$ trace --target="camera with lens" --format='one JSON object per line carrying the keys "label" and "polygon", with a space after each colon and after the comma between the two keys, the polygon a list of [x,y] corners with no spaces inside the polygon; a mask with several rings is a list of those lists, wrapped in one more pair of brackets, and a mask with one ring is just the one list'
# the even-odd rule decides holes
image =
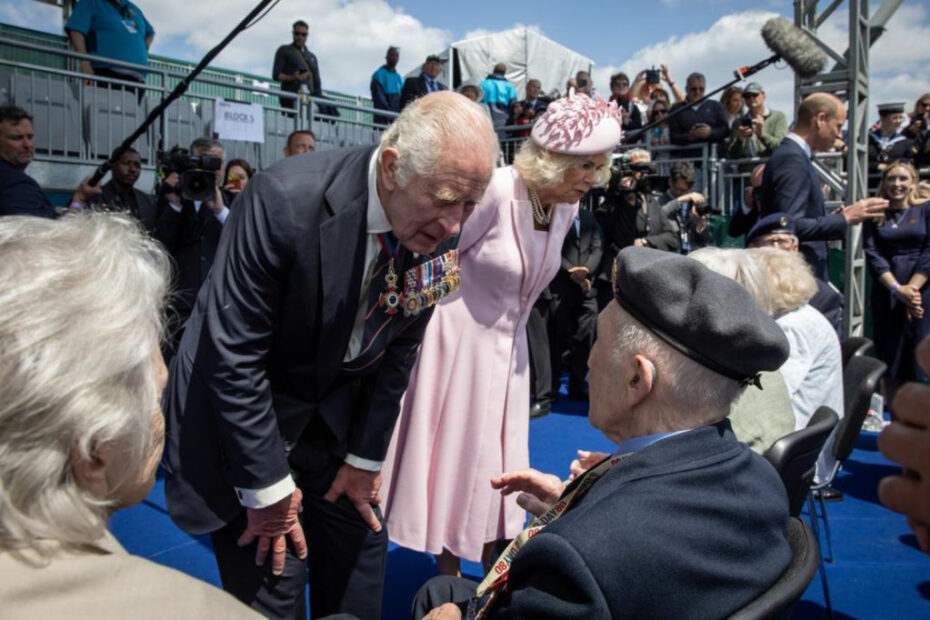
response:
{"label": "camera with lens", "polygon": [[740,117],[740,127],[753,127],[752,118],[748,115],[744,115]]}
{"label": "camera with lens", "polygon": [[[615,165],[611,166],[611,175],[607,185],[606,196],[619,196],[633,192],[649,193],[654,190],[657,185],[658,179],[655,174],[655,166],[649,162],[630,162],[628,157],[624,154],[615,160]],[[633,185],[621,183],[624,180],[633,177],[637,177]]]}
{"label": "camera with lens", "polygon": [[216,171],[221,169],[222,161],[220,157],[212,155],[191,155],[187,149],[176,146],[166,153],[161,151],[158,156],[158,164],[162,180],[173,172],[178,174],[177,184],[173,187],[164,183],[160,189],[161,193],[174,192],[179,194],[184,199],[194,201],[203,201],[214,197],[216,185]]}
{"label": "camera with lens", "polygon": [[660,72],[653,66],[652,68],[645,71],[645,82],[648,84],[660,84]]}
{"label": "camera with lens", "polygon": [[706,203],[699,205],[694,205],[694,208],[698,215],[702,217],[707,216],[711,214],[722,214],[722,211]]}

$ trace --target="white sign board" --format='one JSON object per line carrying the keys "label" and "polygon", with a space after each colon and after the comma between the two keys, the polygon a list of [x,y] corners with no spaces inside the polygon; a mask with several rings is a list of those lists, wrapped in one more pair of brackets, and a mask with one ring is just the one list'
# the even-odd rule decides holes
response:
{"label": "white sign board", "polygon": [[261,105],[226,101],[220,98],[215,101],[215,120],[214,131],[220,140],[235,140],[251,142],[264,143],[264,122],[263,109]]}

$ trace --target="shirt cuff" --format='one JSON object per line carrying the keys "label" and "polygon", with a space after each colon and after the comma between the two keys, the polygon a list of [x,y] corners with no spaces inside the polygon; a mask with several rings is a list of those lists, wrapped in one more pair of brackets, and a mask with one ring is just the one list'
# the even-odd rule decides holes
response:
{"label": "shirt cuff", "polygon": [[274,504],[295,492],[296,486],[290,475],[288,476],[266,488],[258,489],[247,489],[236,487],[237,496],[241,505],[248,508],[258,509],[265,508]]}
{"label": "shirt cuff", "polygon": [[383,462],[366,459],[348,453],[344,460],[345,463],[358,469],[359,469],[371,472],[377,472],[381,470]]}
{"label": "shirt cuff", "polygon": [[228,207],[224,206],[222,210],[219,213],[215,214],[216,219],[222,224],[224,224],[229,215],[229,211]]}

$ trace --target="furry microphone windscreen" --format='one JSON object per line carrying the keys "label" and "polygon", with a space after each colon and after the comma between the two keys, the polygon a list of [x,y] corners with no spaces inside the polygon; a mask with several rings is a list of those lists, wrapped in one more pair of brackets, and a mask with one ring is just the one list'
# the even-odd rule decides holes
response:
{"label": "furry microphone windscreen", "polygon": [[768,20],[763,27],[761,33],[767,47],[787,62],[801,77],[810,77],[816,75],[822,71],[827,61],[827,55],[807,34],[785,18],[776,17]]}

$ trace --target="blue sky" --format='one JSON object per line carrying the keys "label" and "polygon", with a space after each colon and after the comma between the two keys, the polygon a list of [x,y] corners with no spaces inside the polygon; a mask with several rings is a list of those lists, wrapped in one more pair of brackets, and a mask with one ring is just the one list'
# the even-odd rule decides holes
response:
{"label": "blue sky", "polygon": [[[777,14],[793,18],[792,0],[674,0],[594,2],[469,0],[459,2],[363,0],[282,0],[266,19],[235,40],[216,62],[219,66],[268,75],[275,47],[290,40],[290,23],[301,17],[311,23],[310,48],[318,55],[325,87],[354,94],[367,94],[370,73],[382,63],[385,48],[393,43],[402,47],[399,69],[404,73],[420,64],[426,55],[477,32],[499,31],[523,24],[595,61],[594,84],[605,95],[610,74],[621,69],[631,74],[652,64],[668,62],[677,81],[696,69],[707,74],[709,88],[728,81],[735,66],[755,63],[768,55],[757,32],[767,18]],[[872,48],[872,103],[890,100],[912,101],[930,88],[927,68],[930,62],[930,0],[906,0],[889,25],[888,33]],[[153,53],[196,61],[253,7],[253,0],[192,3],[188,0],[136,0],[157,30]],[[0,21],[60,33],[60,22],[53,7],[31,0],[0,0]],[[785,109],[792,107],[792,72],[770,67],[755,77],[765,85],[771,107]],[[845,49],[847,6],[844,2],[819,33],[841,50]],[[874,11],[881,3],[871,2]]]}

